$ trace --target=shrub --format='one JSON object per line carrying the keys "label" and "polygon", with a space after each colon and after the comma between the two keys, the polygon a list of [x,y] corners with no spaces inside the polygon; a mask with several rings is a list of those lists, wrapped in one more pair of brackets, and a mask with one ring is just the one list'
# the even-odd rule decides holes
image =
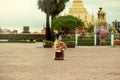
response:
{"label": "shrub", "polygon": [[66,44],[67,42],[67,47],[70,48],[74,48],[75,46],[75,41],[67,41]]}
{"label": "shrub", "polygon": [[32,38],[30,38],[29,41],[32,42],[35,40]]}
{"label": "shrub", "polygon": [[44,48],[51,48],[53,46],[53,42],[51,41],[44,40],[43,43]]}
{"label": "shrub", "polygon": [[36,38],[36,42],[43,42],[43,39],[38,38],[37,40]]}
{"label": "shrub", "polygon": [[94,44],[94,37],[79,37],[78,40],[78,45],[81,46],[93,46]]}

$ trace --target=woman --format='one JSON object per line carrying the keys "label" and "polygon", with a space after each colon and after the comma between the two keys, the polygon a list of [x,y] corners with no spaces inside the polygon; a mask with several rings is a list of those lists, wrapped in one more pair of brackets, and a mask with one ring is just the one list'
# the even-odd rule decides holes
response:
{"label": "woman", "polygon": [[67,48],[65,44],[62,40],[62,36],[58,35],[57,38],[57,39],[54,44],[54,48],[56,49],[55,56],[55,60],[64,60],[64,50]]}

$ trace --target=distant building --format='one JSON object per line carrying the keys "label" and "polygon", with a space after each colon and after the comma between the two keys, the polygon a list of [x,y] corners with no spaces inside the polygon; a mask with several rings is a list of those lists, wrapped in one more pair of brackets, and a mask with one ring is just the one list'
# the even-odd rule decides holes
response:
{"label": "distant building", "polygon": [[11,30],[9,29],[4,29],[0,28],[0,34],[10,34],[11,32]]}
{"label": "distant building", "polygon": [[40,34],[40,33],[36,31],[31,34]]}
{"label": "distant building", "polygon": [[29,28],[29,26],[24,26],[23,28],[23,32],[21,33],[30,33]]}
{"label": "distant building", "polygon": [[19,32],[16,30],[11,31],[12,34],[17,34]]}
{"label": "distant building", "polygon": [[4,33],[3,32],[1,28],[0,29],[0,34]]}
{"label": "distant building", "polygon": [[46,29],[44,25],[43,28],[44,29],[42,29],[40,34],[46,34]]}
{"label": "distant building", "polygon": [[1,31],[5,34],[10,34],[11,32],[12,31],[8,29],[4,29]]}
{"label": "distant building", "polygon": [[[46,34],[46,29],[44,25],[43,28],[40,33],[41,34]],[[57,34],[59,32],[56,30],[54,30],[54,33]]]}

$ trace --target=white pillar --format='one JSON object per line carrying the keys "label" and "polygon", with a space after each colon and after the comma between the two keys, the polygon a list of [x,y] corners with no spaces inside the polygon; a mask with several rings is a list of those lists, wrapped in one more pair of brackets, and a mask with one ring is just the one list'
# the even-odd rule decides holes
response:
{"label": "white pillar", "polygon": [[95,33],[94,35],[94,46],[96,46],[96,37],[97,37]]}
{"label": "white pillar", "polygon": [[96,30],[96,22],[94,25],[94,46],[96,46],[96,39],[97,41],[96,37],[97,39]]}
{"label": "white pillar", "polygon": [[77,47],[78,41],[78,34],[76,32],[75,37],[75,44]]}
{"label": "white pillar", "polygon": [[111,46],[114,46],[114,34],[111,34]]}

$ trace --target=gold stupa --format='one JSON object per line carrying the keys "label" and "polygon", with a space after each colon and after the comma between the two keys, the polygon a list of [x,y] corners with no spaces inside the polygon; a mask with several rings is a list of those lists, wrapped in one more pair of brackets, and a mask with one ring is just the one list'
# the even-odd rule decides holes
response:
{"label": "gold stupa", "polygon": [[94,24],[94,15],[93,14],[91,15],[88,13],[86,8],[84,7],[83,2],[82,0],[73,0],[73,3],[71,8],[69,8],[69,12],[66,14],[64,15],[72,15],[80,19],[84,22],[86,27],[87,27],[88,24]]}

